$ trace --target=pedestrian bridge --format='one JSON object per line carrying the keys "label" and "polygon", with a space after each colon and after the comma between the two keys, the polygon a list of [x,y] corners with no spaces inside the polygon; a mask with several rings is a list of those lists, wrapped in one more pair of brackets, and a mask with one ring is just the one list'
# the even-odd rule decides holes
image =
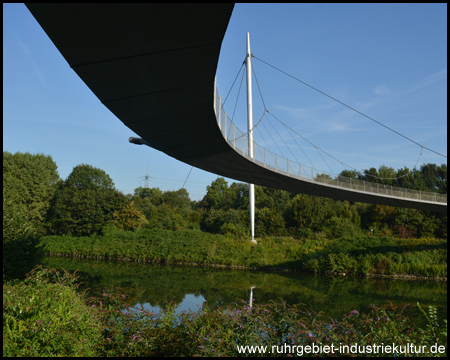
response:
{"label": "pedestrian bridge", "polygon": [[131,141],[147,145],[181,161],[204,170],[226,177],[263,186],[336,199],[447,212],[447,196],[388,186],[338,176],[335,180],[316,173],[313,169],[294,163],[254,143],[254,159],[248,156],[248,143],[247,134],[241,131],[231,122],[223,108],[215,86],[215,75],[222,41],[235,4],[155,4],[151,3],[131,4],[54,3],[50,4],[27,3],[27,7],[71,67],[106,107],[142,139]]}

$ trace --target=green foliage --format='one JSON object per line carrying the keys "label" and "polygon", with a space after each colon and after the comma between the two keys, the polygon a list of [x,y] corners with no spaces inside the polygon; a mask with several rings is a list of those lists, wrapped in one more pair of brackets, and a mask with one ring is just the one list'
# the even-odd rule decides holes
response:
{"label": "green foliage", "polygon": [[42,260],[43,253],[38,246],[39,242],[38,238],[36,234],[37,230],[29,218],[26,205],[21,202],[18,194],[10,187],[5,185],[5,179],[12,175],[3,173],[4,183],[3,196],[3,280],[21,279],[37,264]]}
{"label": "green foliage", "polygon": [[331,206],[332,200],[326,198],[309,196],[310,195],[299,194],[294,197],[285,210],[284,214],[284,218],[288,227],[295,228],[299,230],[306,229],[310,229],[315,232],[324,230],[325,226],[325,220],[331,216]]}
{"label": "green foliage", "polygon": [[228,183],[223,177],[219,177],[208,186],[207,187],[207,192],[201,203],[201,207],[208,209],[222,209],[231,207],[235,199],[234,192],[228,187]]}
{"label": "green foliage", "polygon": [[152,204],[156,206],[161,204],[162,202],[162,191],[158,188],[149,188],[139,187],[134,190],[134,193],[135,197],[138,197],[142,199],[149,199],[149,200]]}
{"label": "green foliage", "polygon": [[286,235],[285,227],[286,227],[284,219],[281,212],[276,210],[276,208],[272,209],[265,207],[260,209],[256,208],[255,219],[255,225],[256,235],[259,237],[270,235],[272,236],[281,235]]}
{"label": "green foliage", "polygon": [[244,233],[248,229],[249,219],[247,212],[243,210],[236,210],[232,209],[226,210],[218,209],[214,209],[205,213],[201,223],[201,227],[203,231],[214,233],[221,233],[223,234],[227,232],[226,229],[235,229],[240,228]]}
{"label": "green foliage", "polygon": [[4,150],[3,155],[3,189],[7,188],[8,193],[15,195],[15,201],[25,206],[26,215],[30,225],[40,233],[43,233],[43,229],[45,216],[50,204],[50,200],[55,192],[59,177],[56,164],[49,155],[24,153],[17,152],[14,155]]}
{"label": "green foliage", "polygon": [[435,164],[425,164],[420,167],[420,172],[425,183],[428,191],[436,192],[446,194],[447,192],[447,165],[442,163],[439,167]]}
{"label": "green foliage", "polygon": [[[37,269],[21,284],[4,286],[3,339],[3,356],[130,356],[153,357],[160,356],[276,356],[289,353],[302,355],[300,346],[319,344],[323,345],[356,344],[370,348],[373,344],[395,344],[403,346],[409,343],[425,346],[428,351],[434,344],[446,348],[447,342],[447,332],[446,319],[442,325],[437,317],[435,308],[429,307],[428,314],[419,306],[428,323],[424,330],[403,314],[405,307],[401,308],[389,302],[382,307],[369,306],[368,314],[353,310],[336,318],[332,318],[308,309],[303,304],[289,305],[283,300],[271,301],[265,304],[249,304],[244,301],[215,309],[205,306],[197,312],[185,312],[175,316],[174,305],[169,303],[158,315],[145,309],[130,309],[127,297],[120,288],[103,289],[97,296],[83,298],[76,293],[75,278],[67,273],[61,274],[51,269]],[[269,352],[250,351],[249,346],[266,346]],[[344,348],[334,356],[358,356]],[[428,356],[446,356],[446,351],[426,354]],[[425,353],[416,352],[408,355],[421,356]],[[282,349],[285,344],[291,345],[287,351]],[[290,351],[295,344],[297,351]],[[272,352],[272,346],[277,346],[276,351]],[[378,351],[378,356],[386,355]]]}
{"label": "green foliage", "polygon": [[143,261],[159,261],[181,263],[217,264],[253,267],[279,267],[310,270],[316,272],[334,272],[350,274],[389,274],[446,277],[447,265],[447,242],[443,240],[427,239],[400,239],[368,237],[333,239],[319,238],[308,240],[297,240],[290,238],[267,237],[258,240],[258,244],[253,247],[237,225],[235,229],[227,229],[226,235],[214,235],[195,230],[181,230],[176,232],[156,229],[139,229],[132,233],[120,231],[110,231],[106,235],[94,237],[49,236],[42,238],[41,243],[48,253],[59,255],[65,254],[75,257],[87,256],[114,259],[131,259]]}
{"label": "green foliage", "polygon": [[446,259],[447,253],[447,242],[443,240],[427,239],[405,239],[401,240],[385,238],[344,238],[339,240],[330,241],[320,250],[306,254],[302,259],[303,267],[313,272],[357,274],[408,275],[446,277],[447,265]]}
{"label": "green foliage", "polygon": [[28,276],[26,280],[13,286],[3,284],[3,356],[9,357],[58,356],[95,356],[96,352],[95,347],[101,340],[101,327],[98,321],[98,317],[94,310],[86,306],[82,296],[76,292],[76,277],[65,272],[60,274],[56,270],[36,268]]}
{"label": "green foliage", "polygon": [[[384,165],[380,166],[378,170],[374,167],[364,170],[362,174],[357,174],[357,179],[377,183],[424,191],[435,192],[445,194],[447,193],[447,165],[445,164],[438,165],[434,164],[422,164],[420,170],[415,168],[411,170],[405,167],[396,171],[392,168]],[[340,174],[344,176],[352,177],[356,174],[345,170]]]}
{"label": "green foliage", "polygon": [[72,172],[68,177],[60,186],[56,192],[52,200],[50,210],[48,214],[48,231],[52,234],[72,234],[78,236],[101,233],[105,227],[113,218],[114,212],[119,211],[126,205],[127,201],[126,197],[115,189],[111,178],[102,170],[93,167],[89,165],[82,164],[75,167]]}
{"label": "green foliage", "polygon": [[65,186],[75,189],[86,190],[96,190],[100,189],[105,191],[110,190],[114,190],[114,184],[111,178],[102,170],[86,164],[82,164],[74,167],[71,173],[65,181]]}
{"label": "green foliage", "polygon": [[114,224],[117,224],[118,228],[128,231],[132,231],[138,228],[145,226],[148,222],[140,211],[134,206],[134,202],[132,201],[126,205],[120,210],[113,213]]}
{"label": "green foliage", "polygon": [[162,202],[167,205],[171,208],[173,209],[177,208],[181,209],[190,207],[190,200],[189,195],[186,189],[183,188],[177,191],[167,191],[162,194]]}

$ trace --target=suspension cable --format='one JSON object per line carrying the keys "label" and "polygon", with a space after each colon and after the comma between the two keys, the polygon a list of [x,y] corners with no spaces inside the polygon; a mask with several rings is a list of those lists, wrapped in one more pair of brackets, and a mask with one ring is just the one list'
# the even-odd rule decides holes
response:
{"label": "suspension cable", "polygon": [[356,112],[374,122],[384,127],[400,136],[417,145],[425,149],[444,157],[447,158],[447,156],[440,153],[422,145],[406,136],[391,128],[374,119],[367,115],[342,102],[331,96],[323,92],[301,80],[278,68],[253,55],[252,56],[256,59],[277,70],[284,74],[305,85],[326,96],[339,103]]}
{"label": "suspension cable", "polygon": [[229,91],[222,105],[223,106],[225,104],[228,97],[237,79],[239,75],[242,70],[243,64],[244,66],[245,61],[244,61],[241,66],[238,73],[235,78],[232,85],[231,86]]}

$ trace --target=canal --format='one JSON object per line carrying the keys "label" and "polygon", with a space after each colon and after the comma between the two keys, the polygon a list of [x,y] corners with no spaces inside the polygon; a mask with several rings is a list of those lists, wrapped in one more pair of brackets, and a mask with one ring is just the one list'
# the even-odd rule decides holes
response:
{"label": "canal", "polygon": [[327,316],[338,318],[352,310],[367,312],[370,304],[381,306],[389,300],[395,305],[403,306],[409,304],[405,311],[406,315],[412,316],[416,323],[425,325],[425,319],[417,308],[417,301],[423,308],[434,304],[438,309],[439,319],[447,318],[447,283],[442,281],[416,280],[402,280],[390,278],[318,275],[295,272],[274,272],[190,266],[160,265],[124,262],[47,257],[43,264],[58,269],[64,269],[72,273],[76,270],[82,282],[81,290],[87,289],[89,296],[113,286],[120,287],[131,305],[136,308],[141,305],[156,312],[167,307],[170,302],[176,305],[176,312],[187,311],[196,311],[206,303],[213,308],[222,307],[243,300],[261,304],[281,298],[290,304],[304,304],[307,309],[317,312],[322,311]]}

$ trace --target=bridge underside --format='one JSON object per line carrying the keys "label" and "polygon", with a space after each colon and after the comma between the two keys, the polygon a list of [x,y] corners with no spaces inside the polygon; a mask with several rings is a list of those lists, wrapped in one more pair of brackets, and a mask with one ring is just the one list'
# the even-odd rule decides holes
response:
{"label": "bridge underside", "polygon": [[150,3],[128,4],[42,4],[28,3],[27,7],[72,68],[107,108],[152,147],[176,159],[204,170],[230,178],[263,186],[336,199],[446,212],[446,204],[413,201],[354,191],[292,178],[272,171],[251,162],[234,151],[223,137],[217,124],[214,108],[214,81],[221,45],[233,8],[235,4],[156,4]]}

